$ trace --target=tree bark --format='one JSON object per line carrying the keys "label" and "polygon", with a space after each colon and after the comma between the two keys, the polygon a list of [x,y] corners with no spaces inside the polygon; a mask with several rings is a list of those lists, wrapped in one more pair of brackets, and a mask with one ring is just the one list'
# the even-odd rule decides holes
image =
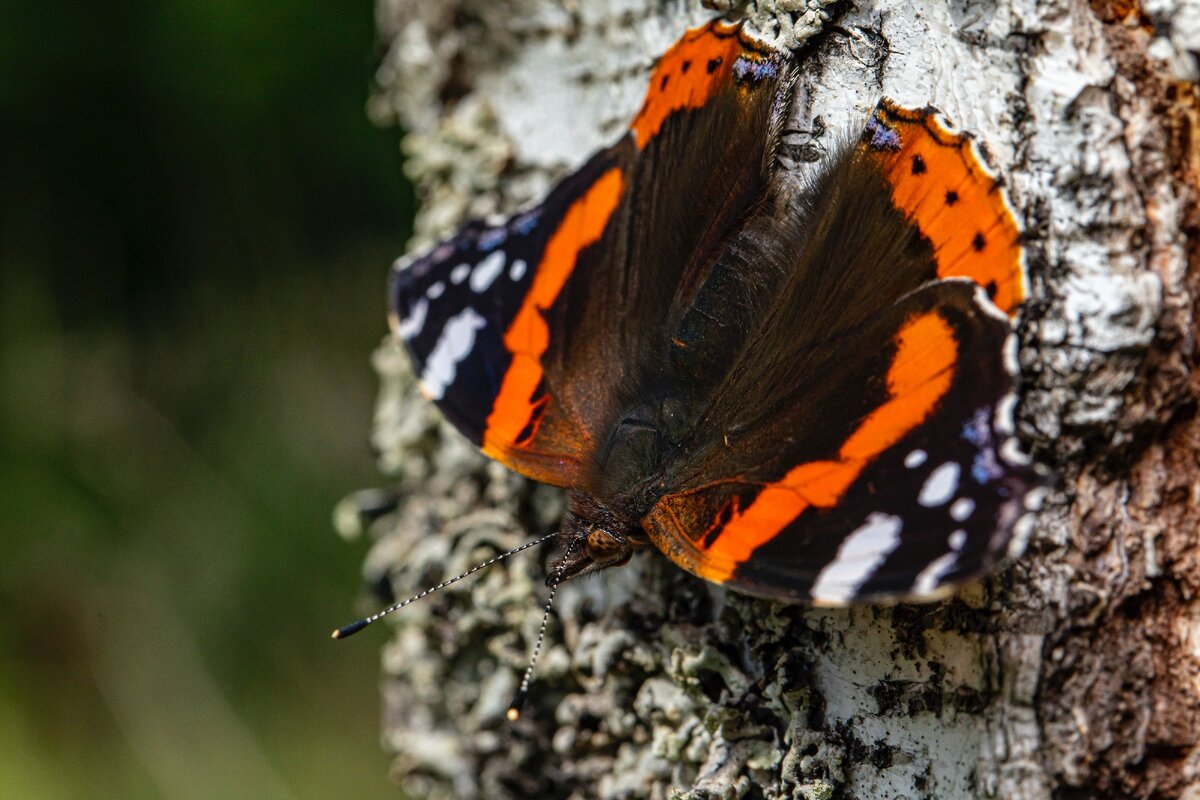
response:
{"label": "tree bark", "polygon": [[[1062,797],[1200,798],[1200,451],[1195,306],[1200,289],[1200,119],[1194,51],[1200,50],[1200,4],[1192,0],[823,1],[545,0],[379,0],[378,21],[385,52],[371,109],[377,120],[404,125],[410,173],[424,198],[415,246],[447,233],[467,217],[506,212],[538,199],[553,181],[618,136],[636,109],[655,58],[687,28],[723,11],[796,54],[802,65],[783,160],[801,170],[842,130],[855,130],[880,94],[910,105],[932,104],[986,142],[1027,228],[1032,294],[1021,325],[1024,386],[1019,421],[1023,440],[1058,476],[1025,556],[1008,570],[942,603],[828,610],[775,605],[723,592],[649,552],[626,567],[563,587],[525,716],[515,726],[503,718],[537,632],[545,592],[540,558],[520,555],[397,615],[383,653],[384,737],[403,785],[418,797],[739,798]],[[382,384],[374,443],[401,499],[395,511],[372,520],[368,582],[403,597],[554,528],[562,496],[517,477],[478,454],[416,392],[405,356],[390,340],[375,353]]]}

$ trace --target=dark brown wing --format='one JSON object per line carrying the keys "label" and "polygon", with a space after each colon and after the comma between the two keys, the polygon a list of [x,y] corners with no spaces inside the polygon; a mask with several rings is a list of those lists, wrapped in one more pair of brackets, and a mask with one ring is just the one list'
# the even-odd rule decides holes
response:
{"label": "dark brown wing", "polygon": [[[700,375],[713,388],[694,413],[663,471],[664,493],[642,522],[656,545],[683,567],[703,577],[756,595],[836,604],[862,598],[930,596],[992,567],[1005,555],[1028,490],[1039,482],[1011,441],[1015,377],[1011,317],[1023,295],[1023,274],[1015,273],[1003,283],[1007,309],[999,310],[978,281],[985,252],[950,249],[937,233],[995,229],[994,217],[1008,213],[1001,193],[989,184],[954,211],[944,189],[948,181],[962,198],[977,180],[948,169],[899,173],[899,158],[911,165],[914,148],[949,149],[965,138],[931,143],[932,127],[878,129],[878,110],[859,145],[834,156],[824,175],[795,197],[774,186],[770,201],[715,268],[677,336],[673,362],[685,375]],[[928,226],[930,192],[960,217],[959,225]],[[996,269],[1021,269],[1016,238],[1005,243],[1013,258],[992,257]],[[911,201],[907,208],[894,199],[903,192]]]}
{"label": "dark brown wing", "polygon": [[576,485],[617,410],[621,388],[636,385],[660,352],[649,345],[663,340],[685,299],[701,285],[709,267],[763,193],[780,111],[785,108],[790,79],[787,59],[747,39],[736,26],[714,23],[690,32],[660,59],[644,104],[626,136],[556,188],[543,205],[500,226],[472,226],[394,276],[391,293],[395,328],[408,344],[426,390],[458,428],[496,459],[532,478],[560,485]]}

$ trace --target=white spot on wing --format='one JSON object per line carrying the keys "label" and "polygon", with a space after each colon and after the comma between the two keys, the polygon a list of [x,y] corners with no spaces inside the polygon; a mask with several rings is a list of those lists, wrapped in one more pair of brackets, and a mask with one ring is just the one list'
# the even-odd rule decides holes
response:
{"label": "white spot on wing", "polygon": [[1043,505],[1048,490],[1043,487],[1035,487],[1027,492],[1023,499],[1023,503],[1026,510],[1031,511],[1040,511]]}
{"label": "white spot on wing", "polygon": [[445,292],[445,284],[439,281],[428,287],[426,291],[426,296],[430,299],[437,299]]}
{"label": "white spot on wing", "polygon": [[1018,558],[1025,550],[1030,540],[1033,530],[1035,519],[1033,514],[1024,514],[1016,521],[1012,529],[1012,537],[1008,545],[1007,556],[1013,559]]}
{"label": "white spot on wing", "polygon": [[968,519],[973,513],[976,507],[975,503],[971,498],[963,497],[955,501],[951,506],[949,511],[950,515],[955,521],[962,522]]}
{"label": "white spot on wing", "polygon": [[517,259],[512,262],[509,272],[509,277],[514,281],[520,280],[525,274],[527,267],[525,260],[521,259]]}
{"label": "white spot on wing", "polygon": [[397,333],[404,340],[410,340],[420,333],[425,323],[429,305],[427,300],[421,299],[410,307],[408,315],[397,325]]}
{"label": "white spot on wing", "polygon": [[469,286],[476,292],[484,292],[489,288],[502,271],[505,265],[505,255],[503,251],[497,250],[491,253],[476,265],[470,277]]}
{"label": "white spot on wing", "polygon": [[998,433],[1004,436],[1012,436],[1015,431],[1014,421],[1015,417],[1015,410],[1018,400],[1016,394],[1009,392],[996,405],[993,425]]}
{"label": "white spot on wing", "polygon": [[921,466],[927,459],[927,453],[923,450],[919,449],[915,449],[908,454],[904,460],[904,465],[908,468],[912,469]]}
{"label": "white spot on wing", "polygon": [[817,602],[843,603],[851,599],[900,542],[899,534],[903,525],[901,517],[875,512],[870,515],[865,523],[850,534],[840,546],[834,560],[821,571],[812,589],[812,596]]}
{"label": "white spot on wing", "polygon": [[981,310],[998,320],[1011,324],[1011,321],[1006,313],[997,307],[982,286],[975,284],[975,299]]}
{"label": "white spot on wing", "polygon": [[426,362],[420,380],[425,391],[432,400],[441,400],[447,387],[454,381],[458,365],[473,349],[477,331],[486,327],[486,322],[474,309],[468,308],[448,320]]}
{"label": "white spot on wing", "polygon": [[450,282],[456,285],[461,284],[471,272],[471,268],[469,264],[463,263],[454,267],[450,274]]}
{"label": "white spot on wing", "polygon": [[910,593],[917,595],[927,595],[932,593],[940,586],[942,578],[952,569],[959,555],[955,552],[950,552],[939,557],[932,562],[919,573]]}
{"label": "white spot on wing", "polygon": [[1009,438],[1002,443],[1000,449],[1000,456],[1002,460],[1011,465],[1024,466],[1031,464],[1031,457],[1022,451],[1018,442],[1015,438]]}
{"label": "white spot on wing", "polygon": [[959,528],[951,533],[947,541],[952,551],[937,558],[919,573],[910,592],[916,595],[927,595],[932,593],[941,586],[942,580],[954,566],[957,561],[959,552],[967,542],[967,533]]}
{"label": "white spot on wing", "polygon": [[1010,334],[1007,338],[1003,350],[1003,362],[1008,373],[1014,376],[1019,375],[1020,371],[1019,360],[1019,349],[1017,338],[1014,334]]}
{"label": "white spot on wing", "polygon": [[958,488],[961,469],[957,462],[946,462],[934,469],[923,485],[918,496],[918,502],[925,507],[934,507],[943,505],[953,497]]}

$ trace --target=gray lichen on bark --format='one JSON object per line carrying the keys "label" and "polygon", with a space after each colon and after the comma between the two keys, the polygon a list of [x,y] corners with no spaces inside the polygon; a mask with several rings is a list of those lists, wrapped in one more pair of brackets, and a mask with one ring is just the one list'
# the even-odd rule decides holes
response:
{"label": "gray lichen on bark", "polygon": [[[909,105],[932,104],[986,142],[1028,230],[1033,296],[1022,325],[1022,438],[1061,475],[1024,558],[1003,574],[939,604],[831,611],[773,605],[724,592],[681,572],[656,554],[563,589],[526,716],[514,726],[503,715],[538,629],[544,570],[538,558],[519,555],[398,615],[383,654],[384,734],[404,786],[419,797],[911,797],[1200,796],[1199,576],[1196,559],[1198,448],[1194,341],[1197,268],[1195,50],[1200,22],[1194,3],[1055,0],[841,3],[793,0],[751,2],[480,0],[380,0],[377,17],[386,52],[371,110],[377,120],[406,125],[409,169],[424,198],[414,247],[429,243],[468,217],[505,213],[537,199],[556,178],[617,136],[636,108],[654,60],[685,29],[723,11],[803,58],[782,163],[798,173],[813,167],[837,132],[854,128],[883,93]],[[389,340],[375,354],[382,382],[374,443],[401,499],[397,510],[372,521],[367,582],[405,596],[553,528],[563,504],[558,493],[520,479],[479,455],[419,396],[401,348]]]}

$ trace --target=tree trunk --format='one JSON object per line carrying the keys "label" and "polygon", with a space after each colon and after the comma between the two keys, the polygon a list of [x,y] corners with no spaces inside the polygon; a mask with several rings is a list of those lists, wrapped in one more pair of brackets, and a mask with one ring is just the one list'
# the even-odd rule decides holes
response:
{"label": "tree trunk", "polygon": [[[379,0],[378,21],[386,50],[371,111],[378,120],[405,125],[409,170],[424,198],[416,239],[426,244],[470,216],[507,212],[538,198],[557,178],[618,136],[638,106],[654,60],[687,28],[723,11],[797,54],[801,67],[785,154],[798,163],[818,157],[824,138],[859,126],[880,94],[910,105],[932,104],[987,143],[1027,227],[1032,296],[1021,323],[1024,388],[1019,420],[1023,441],[1059,476],[1025,556],[1006,572],[939,604],[823,610],[775,605],[726,593],[682,572],[656,553],[562,589],[526,714],[514,725],[503,718],[541,620],[544,565],[522,554],[397,615],[383,655],[384,736],[404,785],[417,797],[739,798],[1200,797],[1200,421],[1196,414],[1195,302],[1200,291],[1199,120],[1194,52],[1200,49],[1200,5],[1194,0],[950,0],[946,2],[782,0],[572,0]],[[404,596],[553,528],[563,505],[559,493],[518,478],[478,454],[418,394],[401,348],[386,341],[375,356],[383,382],[375,433],[382,464],[398,483],[399,509],[372,521],[368,581]]]}

